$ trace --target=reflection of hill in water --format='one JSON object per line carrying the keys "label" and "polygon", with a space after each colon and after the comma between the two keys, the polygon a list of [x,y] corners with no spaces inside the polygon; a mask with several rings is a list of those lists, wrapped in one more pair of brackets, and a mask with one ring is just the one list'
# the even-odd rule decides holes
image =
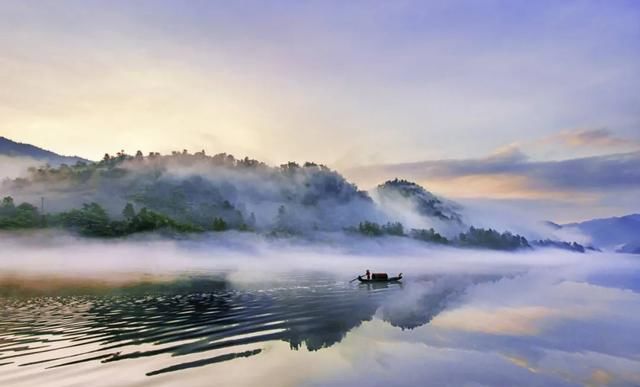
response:
{"label": "reflection of hill in water", "polygon": [[47,366],[68,366],[89,361],[111,362],[167,354],[175,356],[216,351],[216,356],[192,362],[180,362],[165,369],[153,370],[150,375],[257,355],[262,349],[235,352],[234,348],[243,345],[259,344],[273,340],[284,340],[296,351],[303,346],[312,351],[330,346],[341,341],[348,332],[373,317],[377,309],[382,306],[383,319],[398,327],[412,328],[426,323],[445,307],[447,298],[454,294],[450,287],[443,286],[442,291],[417,297],[412,305],[402,302],[406,292],[399,286],[380,287],[352,286],[330,280],[296,281],[277,288],[240,290],[223,281],[195,279],[160,285],[149,284],[117,290],[106,296],[78,296],[7,299],[3,301],[0,326],[0,364],[14,364],[23,365],[33,363],[31,355],[39,354],[37,363]]}
{"label": "reflection of hill in water", "polygon": [[497,280],[503,277],[492,275],[477,275],[475,276],[430,276],[421,278],[418,287],[414,287],[413,291],[409,290],[401,297],[391,299],[390,302],[384,302],[381,308],[382,319],[395,327],[406,329],[413,329],[428,323],[436,316],[459,298],[470,285]]}
{"label": "reflection of hill in water", "polygon": [[440,292],[433,294],[425,294],[418,299],[412,306],[405,303],[394,303],[382,306],[382,316],[383,320],[389,323],[393,326],[405,329],[412,329],[428,323],[445,308],[450,297],[454,297],[457,293],[454,289],[445,289]]}

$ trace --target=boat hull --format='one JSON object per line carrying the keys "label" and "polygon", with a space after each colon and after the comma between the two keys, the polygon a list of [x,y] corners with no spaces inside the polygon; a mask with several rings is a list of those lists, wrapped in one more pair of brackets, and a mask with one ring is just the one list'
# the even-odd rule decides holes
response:
{"label": "boat hull", "polygon": [[385,279],[367,279],[360,277],[358,277],[359,282],[364,283],[385,283],[394,282],[398,282],[403,278],[400,276],[396,277],[393,277]]}

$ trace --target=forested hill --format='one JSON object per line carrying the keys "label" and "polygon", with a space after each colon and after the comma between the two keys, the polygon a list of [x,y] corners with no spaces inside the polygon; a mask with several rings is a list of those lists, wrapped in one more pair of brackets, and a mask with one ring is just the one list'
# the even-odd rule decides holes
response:
{"label": "forested hill", "polygon": [[154,152],[146,156],[139,152],[135,155],[120,153],[113,156],[107,155],[99,162],[30,169],[27,177],[3,182],[1,192],[23,202],[38,203],[44,196],[46,212],[58,213],[80,207],[86,203],[97,203],[111,216],[118,217],[123,207],[129,202],[137,209],[146,208],[181,222],[192,224],[207,229],[215,219],[223,220],[231,228],[250,227],[259,230],[279,230],[285,232],[316,230],[339,230],[365,220],[382,221],[387,219],[377,208],[367,193],[360,190],[337,173],[324,166],[311,163],[300,164],[288,163],[275,168],[248,158],[239,159],[227,154],[207,155],[203,152],[194,153],[178,152],[165,156]]}
{"label": "forested hill", "polygon": [[274,167],[249,158],[238,159],[231,155],[223,153],[210,156],[203,152],[191,153],[184,151],[165,155],[153,152],[145,156],[141,152],[131,155],[121,152],[114,155],[106,154],[100,162],[77,162],[72,165],[63,164],[58,167],[45,166],[29,169],[27,177],[4,180],[0,186],[0,196],[5,197],[0,208],[0,229],[59,227],[89,236],[116,237],[144,231],[196,232],[233,230],[259,232],[277,236],[308,235],[317,232],[346,232],[371,237],[385,236],[408,237],[433,243],[506,249],[529,248],[530,244],[524,237],[506,232],[478,229],[465,224],[458,205],[432,194],[417,184],[403,180],[392,180],[380,185],[370,193],[359,189],[337,172],[323,165],[307,162],[301,165],[291,162]]}

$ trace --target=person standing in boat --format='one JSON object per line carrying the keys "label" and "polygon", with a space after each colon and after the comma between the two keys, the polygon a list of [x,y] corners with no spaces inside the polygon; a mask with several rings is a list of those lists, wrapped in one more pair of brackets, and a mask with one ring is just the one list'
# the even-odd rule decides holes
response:
{"label": "person standing in boat", "polygon": [[365,275],[366,275],[366,279],[369,280],[370,280],[370,275],[371,277],[370,271],[371,270],[367,269]]}

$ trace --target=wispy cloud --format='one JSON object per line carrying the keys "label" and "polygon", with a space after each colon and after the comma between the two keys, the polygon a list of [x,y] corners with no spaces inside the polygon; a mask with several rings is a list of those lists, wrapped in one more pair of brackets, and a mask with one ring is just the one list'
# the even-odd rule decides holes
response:
{"label": "wispy cloud", "polygon": [[607,148],[640,149],[640,139],[623,138],[617,135],[607,128],[598,128],[594,129],[578,129],[561,131],[557,134],[546,137],[539,142],[546,145],[559,143],[566,146],[576,148],[584,147],[595,148]]}
{"label": "wispy cloud", "polygon": [[562,160],[543,161],[531,159],[515,146],[510,146],[483,158],[432,160],[411,163],[387,164],[355,168],[346,171],[346,176],[366,189],[387,179],[402,178],[418,182],[435,193],[459,200],[500,200],[523,206],[538,216],[557,220],[582,219],[599,216],[621,215],[640,211],[637,198],[640,193],[640,151],[574,158]]}
{"label": "wispy cloud", "polygon": [[392,164],[357,168],[350,171],[352,175],[365,177],[374,175],[385,176],[395,176],[422,181],[476,177],[502,179],[514,182],[532,189],[556,190],[560,191],[585,190],[592,191],[609,190],[617,188],[640,188],[640,151],[554,161],[534,161],[529,159],[515,147],[483,158],[452,160],[435,160],[410,163]]}

